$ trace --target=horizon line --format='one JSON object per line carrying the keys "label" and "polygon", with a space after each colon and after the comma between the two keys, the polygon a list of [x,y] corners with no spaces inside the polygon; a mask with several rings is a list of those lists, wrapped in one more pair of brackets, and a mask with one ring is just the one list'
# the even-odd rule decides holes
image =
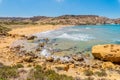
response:
{"label": "horizon line", "polygon": [[54,17],[67,16],[68,15],[69,16],[73,16],[71,15],[76,16],[94,16],[105,17],[111,19],[119,19],[120,17],[114,18],[112,18],[100,15],[92,14],[62,14],[64,15],[52,16],[43,15],[39,15],[27,16],[0,16],[0,18],[27,18],[40,17],[51,17],[56,18]]}

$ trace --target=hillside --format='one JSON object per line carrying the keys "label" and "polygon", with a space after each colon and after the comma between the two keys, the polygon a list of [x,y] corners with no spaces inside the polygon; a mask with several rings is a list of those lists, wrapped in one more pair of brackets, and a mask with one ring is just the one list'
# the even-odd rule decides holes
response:
{"label": "hillside", "polygon": [[120,19],[112,19],[105,17],[103,17],[95,15],[62,15],[64,16],[52,17],[40,16],[36,16],[28,18],[18,17],[0,17],[0,24],[8,24],[6,25],[15,24],[50,24],[55,25],[59,24],[64,25],[89,25],[104,24],[120,24]]}

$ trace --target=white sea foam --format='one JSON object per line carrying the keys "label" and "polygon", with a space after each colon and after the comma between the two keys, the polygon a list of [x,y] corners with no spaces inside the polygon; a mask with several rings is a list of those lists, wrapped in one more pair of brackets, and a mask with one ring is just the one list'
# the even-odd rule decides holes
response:
{"label": "white sea foam", "polygon": [[86,34],[69,34],[65,33],[61,35],[56,38],[61,38],[65,39],[63,38],[67,39],[74,40],[87,41],[95,38],[91,36]]}
{"label": "white sea foam", "polygon": [[40,54],[43,56],[47,57],[51,55],[51,53],[45,49],[43,49]]}
{"label": "white sea foam", "polygon": [[49,30],[51,31],[47,31],[34,34],[36,36],[39,38],[42,38],[40,37],[44,38],[48,37],[53,34],[51,33],[55,31],[53,30]]}
{"label": "white sea foam", "polygon": [[67,28],[67,31],[71,31],[74,32],[72,31],[77,32],[81,30],[77,29],[69,28],[68,30]]}
{"label": "white sea foam", "polygon": [[63,61],[70,61],[70,58],[66,57],[60,57],[60,60]]}
{"label": "white sea foam", "polygon": [[91,29],[88,27],[84,28],[87,29]]}

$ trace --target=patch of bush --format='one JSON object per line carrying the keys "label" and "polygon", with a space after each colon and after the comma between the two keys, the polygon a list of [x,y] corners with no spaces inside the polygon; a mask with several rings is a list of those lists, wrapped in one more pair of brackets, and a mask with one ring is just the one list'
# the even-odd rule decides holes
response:
{"label": "patch of bush", "polygon": [[[27,80],[75,80],[71,77],[69,77],[65,75],[60,75],[55,72],[56,71],[50,70],[44,70],[41,66],[37,65],[37,66],[30,70],[29,76],[28,76]],[[5,66],[1,67],[0,70],[0,80],[6,80],[15,79],[19,78],[19,75],[18,68],[22,68],[23,66],[20,64],[10,67],[8,66]]]}
{"label": "patch of bush", "polygon": [[23,68],[24,66],[22,64],[18,64],[12,67],[20,68]]}
{"label": "patch of bush", "polygon": [[94,74],[93,71],[89,70],[85,70],[84,73],[86,76],[92,76]]}
{"label": "patch of bush", "polygon": [[[40,80],[75,80],[71,77],[69,77],[65,75],[60,75],[55,72],[56,71],[50,70],[44,71],[41,66],[37,66],[36,65],[35,70],[33,74],[32,78],[29,79],[33,80],[31,79]],[[31,74],[31,73],[30,72],[30,74]]]}
{"label": "patch of bush", "polygon": [[94,78],[92,77],[88,77],[88,78],[83,79],[85,80],[94,80]]}
{"label": "patch of bush", "polygon": [[8,31],[12,30],[11,29],[6,27],[4,27],[0,25],[0,35],[6,35]]}
{"label": "patch of bush", "polygon": [[100,77],[107,76],[107,72],[106,74],[105,70],[100,70],[102,71],[98,71],[94,73]]}
{"label": "patch of bush", "polygon": [[1,67],[0,70],[0,80],[9,80],[10,78],[14,78],[18,77],[17,68],[15,67],[3,66],[5,67]]}

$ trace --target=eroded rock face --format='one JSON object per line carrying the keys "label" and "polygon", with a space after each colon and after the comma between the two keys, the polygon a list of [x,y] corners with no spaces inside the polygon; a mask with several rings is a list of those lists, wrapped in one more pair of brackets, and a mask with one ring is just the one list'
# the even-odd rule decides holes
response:
{"label": "eroded rock face", "polygon": [[106,44],[108,45],[99,45],[92,47],[92,53],[94,57],[99,59],[108,61],[120,63],[120,45],[110,44]]}

